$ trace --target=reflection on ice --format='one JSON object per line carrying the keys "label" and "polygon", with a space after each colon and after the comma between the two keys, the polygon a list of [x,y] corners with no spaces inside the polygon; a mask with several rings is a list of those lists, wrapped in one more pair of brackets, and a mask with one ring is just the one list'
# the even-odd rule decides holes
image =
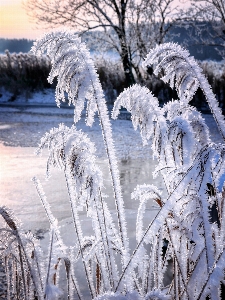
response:
{"label": "reflection on ice", "polygon": [[[65,180],[63,174],[58,170],[54,170],[51,177],[47,182],[45,179],[45,164],[47,156],[47,151],[44,151],[42,158],[34,155],[35,148],[7,147],[0,145],[0,162],[1,166],[0,173],[0,197],[1,201],[0,205],[4,205],[14,210],[17,217],[22,221],[24,229],[28,230],[47,229],[49,226],[44,210],[41,204],[31,178],[35,176],[40,179],[48,200],[51,205],[52,212],[59,221],[66,220],[71,216],[69,201],[66,188]],[[150,183],[154,183],[155,180],[152,179],[152,172],[154,168],[154,162],[150,160],[124,160],[119,163],[120,176],[126,211],[128,218],[134,220],[127,223],[133,233],[135,229],[135,222],[137,210],[139,205],[138,201],[131,200],[130,196],[137,184]],[[115,210],[115,206],[114,202],[112,189],[110,185],[109,172],[106,160],[98,159],[98,163],[103,172],[105,181],[104,183],[105,187],[104,193],[108,195],[106,199],[110,210]],[[151,200],[147,207],[149,213],[148,220],[152,219],[152,213],[155,209]],[[162,182],[160,178],[157,181],[157,187],[162,188]],[[82,212],[85,218],[86,212]]]}
{"label": "reflection on ice", "polygon": [[[31,230],[40,237],[46,237],[40,242],[46,256],[48,252],[48,234],[45,234],[49,227],[48,221],[35,188],[31,180],[34,175],[41,181],[48,200],[51,205],[52,214],[59,220],[60,229],[65,245],[70,246],[74,246],[76,239],[76,235],[71,217],[71,211],[64,176],[59,170],[53,170],[51,178],[47,181],[45,179],[45,165],[48,152],[44,151],[42,157],[36,157],[34,154],[35,148],[29,147],[7,147],[0,144],[0,206],[4,205],[12,209],[17,217],[23,224],[22,228],[26,230]],[[138,201],[131,200],[131,194],[137,184],[150,183],[154,183],[152,176],[152,172],[154,168],[154,162],[149,159],[143,160],[139,159],[129,160],[124,160],[119,163],[120,176],[125,205],[126,217],[130,250],[134,250],[136,243],[136,224],[137,210],[139,205]],[[108,195],[107,202],[112,214],[112,218],[117,222],[113,193],[110,183],[108,166],[106,160],[98,158],[98,163],[103,172],[105,181],[105,189],[104,193]],[[144,227],[148,225],[158,212],[158,209],[155,209],[153,201],[149,201],[144,219]],[[93,232],[90,218],[86,216],[86,212],[83,210],[81,218],[81,226],[85,235],[90,236]],[[86,300],[89,297],[82,266],[77,265],[77,272],[81,281],[79,285]],[[157,187],[162,188],[162,181],[159,177],[157,181]]]}
{"label": "reflection on ice", "polygon": [[0,130],[9,129],[13,127],[12,125],[6,124],[0,124]]}

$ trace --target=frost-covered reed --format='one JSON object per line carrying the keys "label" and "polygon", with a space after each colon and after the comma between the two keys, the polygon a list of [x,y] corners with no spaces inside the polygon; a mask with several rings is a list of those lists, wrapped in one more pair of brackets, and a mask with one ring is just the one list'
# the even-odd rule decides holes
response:
{"label": "frost-covered reed", "polygon": [[[224,224],[225,218],[225,190],[224,186],[225,172],[225,145],[212,143],[207,126],[200,113],[189,104],[198,88],[203,91],[223,139],[225,135],[225,123],[216,99],[199,66],[186,50],[175,44],[170,43],[158,46],[149,53],[143,65],[153,67],[156,73],[163,70],[164,74],[163,80],[176,88],[179,100],[171,101],[161,108],[157,98],[145,87],[135,85],[123,91],[116,100],[112,114],[116,119],[123,105],[131,114],[134,130],[139,129],[144,144],[151,143],[153,156],[157,160],[154,176],[162,175],[167,192],[167,197],[163,197],[156,186],[149,184],[138,185],[130,197],[141,202],[137,213],[136,234],[137,246],[131,255],[129,251],[126,218],[109,117],[102,88],[96,70],[86,47],[73,32],[60,31],[48,34],[34,44],[33,51],[36,55],[42,55],[46,50],[51,60],[52,68],[48,79],[50,83],[57,76],[56,99],[58,107],[65,98],[65,92],[68,96],[69,104],[74,106],[74,125],[70,128],[62,124],[45,134],[36,153],[41,154],[43,148],[47,147],[49,151],[45,175],[50,176],[52,167],[58,167],[64,174],[68,192],[74,228],[74,248],[67,249],[63,242],[57,220],[53,215],[40,182],[37,178],[32,178],[50,223],[50,240],[48,256],[44,257],[33,236],[22,232],[11,213],[4,207],[0,208],[0,213],[5,221],[5,227],[1,229],[1,257],[5,265],[8,284],[8,300],[13,295],[18,299],[57,299],[61,294],[58,284],[60,279],[59,268],[65,267],[67,299],[85,299],[89,298],[98,300],[127,299],[145,300],[156,299],[222,299],[224,290],[225,248]],[[98,114],[107,156],[117,215],[117,222],[113,222],[113,217],[107,206],[107,198],[104,194],[104,179],[96,161],[95,147],[86,134],[76,129],[76,124],[79,120],[85,106],[87,127],[94,123],[94,113]],[[153,198],[160,208],[157,216],[144,229],[143,217],[147,214],[146,203]],[[85,209],[94,232],[88,236],[84,235],[84,230],[81,220],[81,212]],[[86,286],[89,296],[82,294],[77,268],[82,265],[86,280]],[[168,284],[168,272],[172,272],[173,276]]]}

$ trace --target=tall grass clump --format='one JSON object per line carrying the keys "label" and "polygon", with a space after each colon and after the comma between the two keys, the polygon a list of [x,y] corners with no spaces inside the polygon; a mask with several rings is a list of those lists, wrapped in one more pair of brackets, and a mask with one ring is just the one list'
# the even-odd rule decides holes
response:
{"label": "tall grass clump", "polygon": [[[163,80],[176,89],[179,99],[160,106],[157,98],[145,87],[134,85],[122,92],[116,100],[112,114],[116,119],[123,105],[131,114],[134,130],[139,129],[144,145],[151,142],[153,157],[158,161],[153,176],[162,175],[167,192],[167,196],[163,198],[157,186],[149,184],[138,185],[130,198],[141,202],[137,212],[136,233],[136,246],[134,252],[130,254],[125,211],[112,135],[112,131],[103,91],[94,64],[86,47],[73,32],[60,31],[53,33],[49,33],[35,43],[32,50],[35,55],[42,55],[46,50],[53,64],[48,79],[50,83],[57,77],[56,100],[58,107],[67,95],[69,104],[74,106],[74,125],[70,128],[62,124],[45,134],[36,153],[41,154],[43,148],[48,147],[49,155],[46,166],[47,177],[51,176],[51,169],[57,167],[63,172],[68,192],[74,229],[73,248],[67,249],[64,244],[57,221],[53,215],[40,182],[37,178],[32,178],[50,223],[50,241],[47,258],[43,255],[33,236],[23,234],[10,212],[5,207],[1,208],[0,213],[5,221],[5,227],[1,229],[1,258],[5,265],[8,284],[8,299],[13,291],[18,299],[57,299],[61,293],[58,285],[61,280],[59,269],[65,267],[65,286],[67,299],[94,299],[98,300],[125,299],[147,300],[154,299],[222,299],[225,263],[225,239],[224,232],[225,210],[225,190],[224,186],[225,160],[225,144],[216,144],[211,141],[208,128],[200,112],[189,104],[198,88],[202,90],[213,115],[223,140],[225,139],[225,123],[216,98],[200,67],[187,51],[176,44],[169,43],[161,45],[150,51],[143,65],[153,68],[156,75],[163,70],[164,75]],[[80,119],[83,108],[86,107],[86,125],[91,126],[97,112],[102,131],[117,215],[115,223],[107,204],[107,199],[104,193],[104,178],[96,161],[95,146],[81,130],[77,130],[75,125]],[[158,205],[159,211],[155,218],[145,227],[143,220],[146,213],[146,203],[153,198]],[[89,235],[84,235],[81,211],[85,209],[93,230]],[[78,271],[82,267],[86,282],[85,294]],[[170,271],[173,275],[169,283],[167,278]]]}
{"label": "tall grass clump", "polygon": [[[51,61],[47,56],[37,57],[30,53],[11,53],[6,50],[5,53],[0,55],[0,93],[4,92],[4,89],[8,91],[12,94],[8,101],[14,101],[20,95],[25,95],[26,99],[32,96],[32,92],[41,91],[47,88],[55,88],[56,82],[52,85],[47,81],[47,77],[51,69]],[[107,104],[112,105],[115,101],[118,95],[123,91],[126,86],[123,67],[119,59],[114,59],[112,60],[106,57],[95,55],[93,58],[96,67],[100,82],[102,86]],[[142,67],[140,70],[141,74],[140,78],[136,78],[136,82],[149,88],[154,95],[158,98],[160,107],[172,99],[178,99],[177,94],[175,89],[170,87],[169,84],[161,80],[162,74],[160,73],[156,76],[150,72],[146,72]],[[203,71],[209,82],[222,110],[225,111],[225,90],[224,86],[225,70],[222,63],[210,61],[203,61],[199,63]],[[192,100],[191,104],[200,110],[205,112],[209,112],[209,108],[205,100],[203,92],[199,89],[198,89]],[[148,70],[152,70],[152,68],[148,68]]]}
{"label": "tall grass clump", "polygon": [[30,53],[11,53],[6,49],[5,54],[0,54],[0,86],[4,88],[13,94],[14,98],[21,94],[27,93],[31,93],[37,90],[41,90],[45,88],[49,88],[50,86],[46,79],[50,71],[51,67],[50,60],[46,57],[37,57]]}
{"label": "tall grass clump", "polygon": [[[5,54],[0,54],[0,87],[12,93],[11,101],[15,100],[20,94],[31,95],[35,91],[39,91],[48,88],[55,88],[55,82],[52,86],[47,80],[47,77],[51,69],[51,60],[46,56],[38,57],[30,53],[11,53],[6,49]],[[120,61],[116,61],[112,62],[105,58],[96,56],[94,59],[101,84],[108,104],[113,104],[116,98],[123,90],[125,86],[125,79],[122,65],[121,65]]]}

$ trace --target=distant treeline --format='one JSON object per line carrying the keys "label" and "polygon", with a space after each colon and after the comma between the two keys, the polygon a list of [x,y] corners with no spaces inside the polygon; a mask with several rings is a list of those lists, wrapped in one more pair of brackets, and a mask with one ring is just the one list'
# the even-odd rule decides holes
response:
{"label": "distant treeline", "polygon": [[[192,21],[188,26],[188,24],[181,26],[182,25],[173,26],[166,37],[165,42],[173,42],[177,43],[185,48],[190,52],[191,56],[194,56],[198,60],[208,60],[221,61],[222,58],[217,51],[214,46],[201,45],[197,44],[199,38],[194,29],[197,24]],[[95,42],[101,40],[101,37],[104,37],[104,32],[100,31],[91,31],[85,33],[82,37],[83,41],[85,41],[91,51],[96,51],[100,44]],[[213,33],[212,25],[208,22],[202,22],[200,27],[209,29],[210,32]],[[116,40],[116,34],[115,37]],[[204,30],[203,33],[204,35]]]}
{"label": "distant treeline", "polygon": [[[201,45],[197,44],[197,40],[199,40],[199,39],[195,31],[194,26],[195,24],[192,22],[189,26],[185,27],[177,26],[175,26],[171,29],[170,34],[171,38],[169,37],[168,41],[171,41],[179,44],[185,47],[195,59],[200,60],[208,60],[221,61],[222,59],[221,55],[217,51],[214,46]],[[200,24],[202,28],[208,28],[213,34],[213,29],[210,23],[206,22]],[[204,34],[204,31],[201,33]]]}
{"label": "distant treeline", "polygon": [[12,53],[15,52],[15,53],[24,52],[29,52],[32,46],[34,41],[33,40],[23,39],[10,39],[0,38],[0,53],[4,53],[6,49],[7,50]]}
{"label": "distant treeline", "polygon": [[[193,23],[193,24],[189,26],[175,26],[171,29],[167,38],[166,42],[170,41],[175,42],[181,45],[184,45],[189,51],[191,55],[195,57],[195,59],[200,60],[213,60],[218,61],[222,60],[222,58],[214,47],[210,46],[202,45],[197,45],[194,36],[196,39],[196,34],[194,30]],[[0,53],[4,53],[6,49],[9,50],[10,53],[29,52],[33,44],[34,40],[20,39],[8,39],[0,38]],[[87,32],[81,37],[87,44],[91,51],[97,51],[96,41],[97,37],[98,39],[105,34],[101,31],[95,31],[91,32]],[[207,26],[205,27],[210,27],[211,25],[205,22],[202,27]]]}

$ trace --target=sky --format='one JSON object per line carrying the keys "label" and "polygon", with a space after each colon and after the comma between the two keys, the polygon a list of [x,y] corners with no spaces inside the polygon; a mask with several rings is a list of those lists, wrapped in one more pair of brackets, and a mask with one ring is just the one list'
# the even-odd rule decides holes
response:
{"label": "sky", "polygon": [[[37,30],[34,22],[31,22],[28,17],[25,10],[22,5],[23,0],[0,0],[0,38],[18,38],[37,39],[40,35],[44,33],[44,30]],[[174,0],[178,5],[179,1],[181,2],[185,2],[188,0]]]}
{"label": "sky", "polygon": [[41,35],[42,31],[35,29],[36,25],[32,22],[30,22],[25,10],[22,5],[22,0],[0,0],[0,38],[22,38],[35,39]]}

